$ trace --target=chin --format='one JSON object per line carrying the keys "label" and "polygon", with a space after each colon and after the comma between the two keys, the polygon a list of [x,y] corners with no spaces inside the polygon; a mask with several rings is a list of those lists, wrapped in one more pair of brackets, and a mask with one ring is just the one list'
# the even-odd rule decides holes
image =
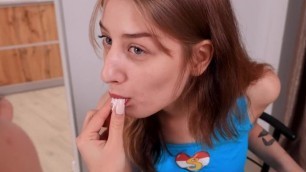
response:
{"label": "chin", "polygon": [[136,113],[132,113],[126,112],[126,116],[134,118],[141,119],[151,116],[153,114],[147,115]]}
{"label": "chin", "polygon": [[145,118],[151,116],[157,112],[145,112],[140,110],[136,110],[127,108],[125,111],[126,112],[126,116],[139,119]]}

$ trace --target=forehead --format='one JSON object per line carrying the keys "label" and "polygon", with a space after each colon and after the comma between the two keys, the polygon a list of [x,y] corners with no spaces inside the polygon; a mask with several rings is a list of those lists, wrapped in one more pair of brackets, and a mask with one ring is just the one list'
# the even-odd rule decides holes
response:
{"label": "forehead", "polygon": [[109,0],[104,3],[104,7],[103,14],[101,20],[104,26],[108,28],[111,28],[113,32],[115,30],[113,29],[119,30],[122,32],[127,32],[125,33],[134,32],[138,32],[149,31],[148,27],[149,23],[149,21],[145,20],[145,19],[136,6],[132,0]]}
{"label": "forehead", "polygon": [[179,52],[181,53],[182,49],[181,43],[176,39],[162,31],[157,27],[153,25],[153,22],[149,21],[149,19],[144,16],[137,7],[133,0],[108,0],[104,3],[104,7],[103,14],[101,20],[102,25],[109,31],[113,38],[117,36],[123,37],[121,35],[140,33],[147,33],[153,35],[153,39],[158,46],[167,54],[172,56],[173,55],[172,51]]}

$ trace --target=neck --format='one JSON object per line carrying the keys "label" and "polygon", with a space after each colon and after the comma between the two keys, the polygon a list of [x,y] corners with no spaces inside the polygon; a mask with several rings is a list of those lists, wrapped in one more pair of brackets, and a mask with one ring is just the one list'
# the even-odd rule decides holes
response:
{"label": "neck", "polygon": [[177,144],[190,143],[195,141],[195,140],[192,136],[189,130],[188,117],[189,119],[189,112],[187,107],[182,105],[175,105],[176,108],[173,108],[169,107],[161,111],[158,115],[161,125],[162,129],[162,133],[166,143]]}

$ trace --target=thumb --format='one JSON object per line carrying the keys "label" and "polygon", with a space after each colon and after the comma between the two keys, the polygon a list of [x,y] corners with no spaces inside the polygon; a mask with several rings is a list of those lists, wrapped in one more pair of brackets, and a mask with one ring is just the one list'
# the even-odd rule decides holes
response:
{"label": "thumb", "polygon": [[123,134],[125,115],[125,100],[123,99],[117,99],[115,103],[113,105],[110,123],[109,128],[109,134],[108,143],[112,145],[118,145],[118,144],[122,145],[123,141]]}

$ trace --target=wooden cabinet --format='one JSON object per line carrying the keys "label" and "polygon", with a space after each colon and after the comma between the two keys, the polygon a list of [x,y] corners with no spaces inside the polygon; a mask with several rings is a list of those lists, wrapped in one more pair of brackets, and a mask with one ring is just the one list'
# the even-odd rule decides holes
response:
{"label": "wooden cabinet", "polygon": [[55,11],[53,3],[39,3],[41,4],[21,5],[10,7],[6,7],[0,8],[0,86],[43,80],[62,77],[62,69],[56,23]]}
{"label": "wooden cabinet", "polygon": [[0,51],[0,85],[5,85],[21,83],[48,79],[62,77],[62,73],[60,55],[59,49],[58,45],[48,45],[44,46],[37,46],[33,47],[16,49],[12,50],[6,50]]}
{"label": "wooden cabinet", "polygon": [[55,16],[53,4],[42,4],[38,5],[30,5],[10,7],[0,8],[0,36],[1,34],[0,41],[0,46],[17,45],[32,43],[49,41],[52,40],[57,40],[57,33]]}

